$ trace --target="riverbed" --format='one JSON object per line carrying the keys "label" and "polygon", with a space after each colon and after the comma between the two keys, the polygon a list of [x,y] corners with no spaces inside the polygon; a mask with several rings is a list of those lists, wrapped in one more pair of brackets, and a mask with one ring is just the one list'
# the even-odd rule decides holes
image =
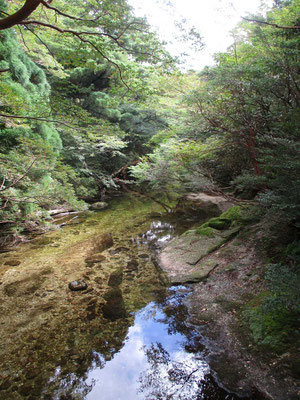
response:
{"label": "riverbed", "polygon": [[[189,286],[169,286],[166,277],[159,268],[155,260],[158,252],[164,244],[193,225],[195,221],[175,218],[165,215],[157,204],[127,196],[114,199],[107,210],[82,214],[63,228],[33,239],[10,252],[0,255],[0,322],[1,334],[0,365],[1,369],[0,400],[39,399],[137,400],[172,399],[234,400],[240,398],[224,389],[207,362],[207,350],[204,345],[206,339],[200,334],[201,330],[186,324],[188,313],[185,302],[193,288]],[[84,283],[82,290],[70,290],[71,282]],[[104,238],[109,238],[105,250],[99,247]]]}

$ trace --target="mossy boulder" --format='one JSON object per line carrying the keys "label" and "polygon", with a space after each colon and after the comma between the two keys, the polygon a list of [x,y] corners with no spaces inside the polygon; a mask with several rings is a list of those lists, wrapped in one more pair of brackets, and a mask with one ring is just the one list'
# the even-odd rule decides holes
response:
{"label": "mossy boulder", "polygon": [[211,218],[210,220],[200,226],[196,231],[199,235],[211,237],[215,236],[216,231],[222,231],[228,229],[234,225],[239,225],[243,224],[242,211],[241,206],[234,206],[223,213],[218,217]]}

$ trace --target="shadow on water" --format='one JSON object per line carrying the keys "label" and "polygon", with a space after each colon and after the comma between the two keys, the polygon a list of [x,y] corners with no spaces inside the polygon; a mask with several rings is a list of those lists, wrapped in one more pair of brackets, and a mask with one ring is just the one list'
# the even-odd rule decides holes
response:
{"label": "shadow on water", "polygon": [[[205,349],[200,335],[186,324],[187,311],[184,301],[192,289],[182,286],[167,288],[150,257],[172,238],[192,226],[193,221],[178,220],[168,216],[145,218],[141,211],[139,218],[123,221],[124,227],[119,229],[120,219],[129,206],[125,200],[118,207],[82,222],[81,232],[93,235],[99,225],[116,226],[113,236],[117,243],[105,255],[106,260],[97,264],[95,260],[81,267],[90,289],[85,292],[71,293],[59,285],[55,294],[53,276],[48,282],[42,275],[39,289],[26,287],[26,281],[18,281],[18,286],[5,288],[8,299],[17,296],[16,308],[24,307],[22,301],[27,301],[29,295],[36,307],[32,309],[32,331],[28,322],[22,324],[22,314],[17,310],[16,325],[11,325],[11,329],[19,329],[18,339],[2,352],[4,367],[1,373],[0,400],[38,400],[153,400],[157,399],[192,400],[233,400],[241,398],[222,389],[216,382],[204,357]],[[89,243],[85,238],[83,242],[72,244],[71,250],[78,257],[72,261],[77,267],[81,261],[81,253]],[[70,255],[58,258],[59,272],[64,264],[67,269]],[[49,253],[45,253],[46,260],[54,269],[54,260]],[[55,242],[49,251],[60,251]],[[70,236],[73,229],[75,237],[80,230],[70,228]],[[140,211],[140,203],[135,206]]]}

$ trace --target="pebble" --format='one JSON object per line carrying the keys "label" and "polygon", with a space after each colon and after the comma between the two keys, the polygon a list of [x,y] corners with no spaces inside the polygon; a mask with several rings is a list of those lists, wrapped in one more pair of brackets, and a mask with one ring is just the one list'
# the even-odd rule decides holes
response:
{"label": "pebble", "polygon": [[68,286],[71,291],[79,291],[87,289],[87,284],[82,280],[76,280],[78,281],[74,281],[70,282]]}

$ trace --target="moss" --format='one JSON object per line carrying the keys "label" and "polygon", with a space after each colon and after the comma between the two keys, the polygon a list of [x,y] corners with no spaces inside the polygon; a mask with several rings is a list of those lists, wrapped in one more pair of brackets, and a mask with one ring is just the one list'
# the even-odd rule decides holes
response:
{"label": "moss", "polygon": [[206,224],[210,227],[218,230],[222,230],[227,228],[230,227],[231,223],[231,221],[225,219],[217,218],[219,217],[210,219],[208,223]]}
{"label": "moss", "polygon": [[196,233],[202,236],[210,237],[215,237],[216,231],[216,230],[208,226],[204,226],[205,224],[196,229]]}
{"label": "moss", "polygon": [[233,207],[232,207],[220,215],[222,216],[218,217],[223,220],[232,221],[230,222],[236,221],[241,222],[242,216],[242,208],[239,206],[235,206]]}
{"label": "moss", "polygon": [[239,225],[242,221],[241,216],[241,207],[237,206],[234,206],[222,214],[218,217],[211,218],[210,220],[200,226],[196,231],[198,234],[210,237],[213,237],[215,232],[224,230],[229,229],[236,221]]}

